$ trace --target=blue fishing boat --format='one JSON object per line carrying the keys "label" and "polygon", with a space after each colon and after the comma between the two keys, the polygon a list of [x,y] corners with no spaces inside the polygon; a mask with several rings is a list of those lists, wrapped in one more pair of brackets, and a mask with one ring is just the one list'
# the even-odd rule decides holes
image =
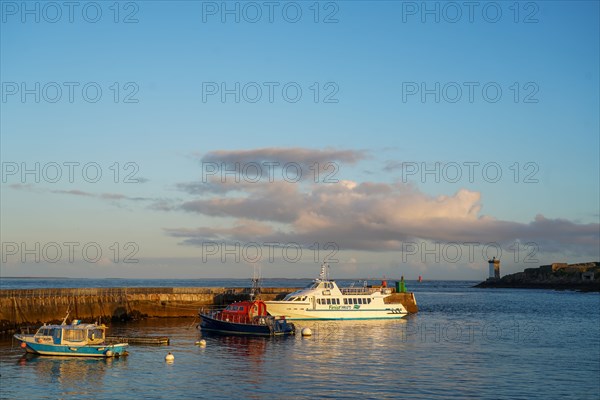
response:
{"label": "blue fishing boat", "polygon": [[44,325],[39,328],[35,334],[15,334],[14,337],[21,343],[20,345],[26,352],[40,355],[59,356],[104,357],[116,357],[128,355],[127,351],[128,343],[106,344],[105,334],[106,326],[104,325],[82,323],[78,320],[73,320],[70,324],[66,324],[68,314],[60,325]]}

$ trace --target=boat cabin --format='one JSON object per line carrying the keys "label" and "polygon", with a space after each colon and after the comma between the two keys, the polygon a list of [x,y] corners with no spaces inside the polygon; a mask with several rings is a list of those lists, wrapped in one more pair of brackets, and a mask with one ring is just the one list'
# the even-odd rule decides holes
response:
{"label": "boat cabin", "polygon": [[100,344],[105,342],[105,331],[106,327],[104,325],[88,324],[81,324],[79,320],[74,320],[70,325],[44,325],[40,327],[34,336],[34,340],[38,343],[61,345],[81,346],[91,344]]}
{"label": "boat cabin", "polygon": [[216,318],[228,322],[245,323],[249,323],[256,317],[267,317],[267,305],[261,300],[256,300],[254,301],[246,301],[236,302],[229,305],[223,310],[216,314]]}

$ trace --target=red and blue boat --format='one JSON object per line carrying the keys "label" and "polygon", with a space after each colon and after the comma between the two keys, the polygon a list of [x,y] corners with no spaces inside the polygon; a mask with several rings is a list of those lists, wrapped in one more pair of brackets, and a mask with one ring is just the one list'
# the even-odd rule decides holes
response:
{"label": "red and blue boat", "polygon": [[200,312],[201,321],[200,328],[203,331],[208,331],[226,334],[269,336],[291,335],[295,334],[295,327],[293,323],[288,323],[285,317],[276,317],[268,314],[266,304],[261,300],[254,300],[252,301],[241,301],[230,304],[225,309],[219,310],[204,311]]}

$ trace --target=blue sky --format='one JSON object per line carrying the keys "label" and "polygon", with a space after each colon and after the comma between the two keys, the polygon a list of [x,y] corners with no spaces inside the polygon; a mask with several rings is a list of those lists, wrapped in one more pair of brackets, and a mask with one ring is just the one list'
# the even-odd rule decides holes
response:
{"label": "blue sky", "polygon": [[[3,2],[0,38],[2,195],[2,276],[245,277],[254,263],[204,255],[208,244],[236,245],[280,239],[280,243],[300,246],[304,251],[300,262],[289,262],[277,250],[275,260],[259,259],[265,277],[311,277],[318,269],[309,243],[337,244],[333,275],[341,277],[424,276],[434,279],[479,279],[486,276],[484,243],[497,243],[503,250],[503,271],[510,272],[555,261],[577,262],[599,260],[599,2],[518,2],[479,2],[472,17],[462,3],[431,2],[426,6],[440,14],[423,14],[422,2],[362,1],[274,3],[272,22],[264,2],[226,2],[229,10],[239,9],[239,16],[223,13],[223,2],[120,2],[117,16],[113,2],[77,2],[72,21],[62,2]],[[278,169],[275,183],[262,178],[248,185],[202,181],[202,163],[275,161],[300,164],[307,177],[314,162],[335,164],[338,183],[286,182]],[[66,259],[64,242],[97,243],[104,256],[98,260]],[[78,166],[72,183],[65,177],[70,162],[93,163],[103,172],[98,182],[87,182]],[[19,173],[22,167],[33,168],[38,162],[41,170],[61,164],[63,177],[56,182]],[[481,241],[475,258],[450,256],[444,244]],[[460,166],[463,178],[454,183],[441,173],[443,166]],[[50,243],[59,243],[63,253],[55,263],[41,250]],[[206,92],[207,88],[237,87],[239,99]],[[137,263],[124,263],[121,256],[127,243],[135,243]],[[287,101],[281,89],[286,85],[303,90],[297,102]],[[96,103],[87,100],[81,90],[85,85],[96,88],[103,90]],[[412,254],[414,245],[433,248],[437,255]],[[484,165],[503,172],[497,180],[481,173]],[[437,167],[442,177],[420,176],[421,169]],[[40,263],[23,253],[24,244],[40,254]],[[531,243],[517,258],[509,248]],[[122,182],[130,171],[140,183]],[[111,246],[115,242],[122,251],[117,261]],[[467,180],[468,165],[475,165],[473,180]],[[272,103],[268,97],[268,85],[275,89]],[[115,162],[121,172],[115,184]],[[252,23],[257,7],[263,14]],[[74,88],[72,102],[68,97],[69,85]],[[21,98],[23,87],[33,92]],[[56,86],[63,92],[56,103]],[[458,8],[462,16],[452,23]],[[523,262],[528,251],[536,255]]]}

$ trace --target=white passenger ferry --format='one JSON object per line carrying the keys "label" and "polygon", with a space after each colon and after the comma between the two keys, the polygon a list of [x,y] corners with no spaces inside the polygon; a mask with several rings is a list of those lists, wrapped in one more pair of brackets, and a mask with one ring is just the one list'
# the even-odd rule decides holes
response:
{"label": "white passenger ferry", "polygon": [[405,317],[408,313],[403,304],[397,303],[387,304],[384,299],[392,295],[394,289],[385,287],[359,287],[339,288],[336,283],[328,279],[328,265],[322,264],[319,278],[315,280],[305,288],[289,294],[281,301],[265,301],[268,312],[272,315],[285,316],[286,319],[295,320],[347,320],[370,319],[395,319]]}

